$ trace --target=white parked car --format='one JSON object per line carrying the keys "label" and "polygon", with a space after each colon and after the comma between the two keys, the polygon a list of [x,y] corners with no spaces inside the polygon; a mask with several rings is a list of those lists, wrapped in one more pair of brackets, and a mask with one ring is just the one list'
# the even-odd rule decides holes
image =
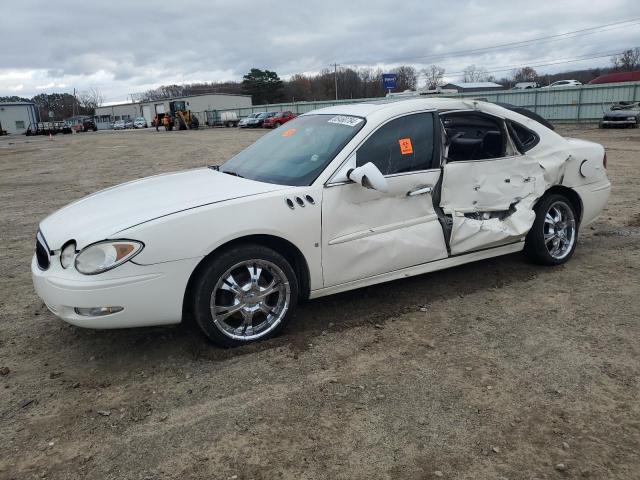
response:
{"label": "white parked car", "polygon": [[610,192],[604,148],[596,143],[563,137],[531,118],[493,104],[470,100],[420,98],[335,106],[304,114],[270,133],[220,166],[154,176],[104,190],[62,208],[41,222],[31,268],[36,291],[53,313],[73,325],[96,328],[115,328],[178,323],[189,312],[208,336],[219,344],[232,346],[275,335],[289,322],[299,301],[524,250],[538,264],[557,265],[568,261],[576,247],[579,228],[591,223],[604,208]]}
{"label": "white parked car", "polygon": [[246,128],[253,124],[258,122],[254,119],[256,119],[260,113],[261,112],[250,113],[247,117],[240,119],[238,123],[238,127],[242,128]]}
{"label": "white parked car", "polygon": [[580,86],[583,84],[582,83],[576,80],[562,80],[551,83],[550,85],[542,88],[548,88],[567,87],[571,87]]}
{"label": "white parked car", "polygon": [[127,128],[124,120],[117,120],[113,123],[113,127],[111,127],[115,130],[119,130]]}
{"label": "white parked car", "polygon": [[512,89],[513,90],[520,90],[533,89],[538,88],[538,86],[537,82],[517,82]]}
{"label": "white parked car", "polygon": [[147,128],[147,122],[145,118],[143,117],[136,117],[133,123],[133,128],[137,129],[142,128]]}

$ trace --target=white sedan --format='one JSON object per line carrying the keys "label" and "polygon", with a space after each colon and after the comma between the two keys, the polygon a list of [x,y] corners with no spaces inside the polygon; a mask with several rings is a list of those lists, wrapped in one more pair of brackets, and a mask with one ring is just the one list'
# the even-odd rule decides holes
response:
{"label": "white sedan", "polygon": [[591,223],[604,208],[610,192],[604,148],[596,143],[562,137],[529,116],[493,104],[461,99],[410,99],[335,106],[307,113],[268,134],[220,166],[143,178],[96,193],[58,210],[40,223],[31,270],[36,290],[53,314],[74,325],[93,328],[116,328],[179,323],[186,314],[192,315],[208,337],[220,345],[233,346],[275,335],[285,327],[300,300],[322,296],[523,250],[538,264],[557,265],[568,261],[576,247],[579,228]]}

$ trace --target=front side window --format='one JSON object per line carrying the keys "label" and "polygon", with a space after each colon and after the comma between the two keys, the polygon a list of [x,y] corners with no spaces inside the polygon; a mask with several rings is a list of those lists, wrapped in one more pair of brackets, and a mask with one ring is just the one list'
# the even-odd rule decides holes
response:
{"label": "front side window", "polygon": [[363,118],[352,116],[318,114],[320,115],[306,115],[295,118],[282,127],[262,137],[255,143],[232,158],[220,167],[219,171],[258,181],[284,185],[299,186],[310,185],[348,142],[352,139],[365,123]]}
{"label": "front side window", "polygon": [[432,113],[419,113],[405,116],[395,119],[379,128],[357,151],[356,161],[358,167],[370,162],[374,164],[385,175],[424,170],[434,168],[434,118]]}

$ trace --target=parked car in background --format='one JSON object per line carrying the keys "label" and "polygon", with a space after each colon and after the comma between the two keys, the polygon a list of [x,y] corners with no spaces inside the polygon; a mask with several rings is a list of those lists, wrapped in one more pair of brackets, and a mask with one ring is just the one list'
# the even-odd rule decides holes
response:
{"label": "parked car in background", "polygon": [[599,123],[599,128],[613,128],[617,127],[634,128],[638,128],[640,121],[640,102],[620,102],[610,107],[610,111],[604,113],[603,117]]}
{"label": "parked car in background", "polygon": [[541,88],[548,88],[567,87],[571,87],[580,86],[583,84],[582,83],[576,80],[562,80],[554,82],[553,83],[547,86]]}
{"label": "parked car in background", "polygon": [[87,118],[83,120],[82,124],[75,125],[74,128],[77,133],[83,132],[94,131],[94,132],[98,130],[98,129],[93,119],[89,118]]}
{"label": "parked car in background", "polygon": [[246,128],[250,126],[249,123],[257,117],[260,113],[261,112],[250,113],[247,117],[242,118],[238,123],[238,127],[242,128]]}
{"label": "parked car in background", "polygon": [[271,117],[264,119],[263,124],[263,128],[276,128],[289,121],[296,117],[291,111],[282,111]]}
{"label": "parked car in background", "polygon": [[143,117],[138,117],[134,120],[133,125],[133,127],[137,129],[142,128],[147,128],[148,126],[146,119]]}
{"label": "parked car in background", "polygon": [[125,129],[133,129],[134,127],[134,122],[131,120],[126,120],[125,123]]}
{"label": "parked car in background", "polygon": [[297,302],[521,251],[538,264],[554,266],[568,262],[577,246],[579,232],[596,219],[606,205],[610,191],[604,147],[593,142],[563,137],[531,118],[487,102],[476,101],[470,110],[468,99],[416,98],[398,101],[339,105],[303,114],[283,128],[272,131],[221,165],[149,177],[106,189],[63,207],[40,222],[30,268],[37,294],[55,315],[76,326],[95,328],[117,328],[178,323],[188,314],[210,339],[224,346],[235,346],[275,336],[292,320]]}
{"label": "parked car in background", "polygon": [[517,82],[512,89],[513,90],[521,90],[538,88],[538,86],[537,82]]}
{"label": "parked car in background", "polygon": [[54,128],[57,132],[65,134],[69,134],[73,133],[73,131],[70,125],[63,121],[56,121],[58,122],[54,122]]}
{"label": "parked car in background", "polygon": [[249,122],[247,126],[251,128],[259,128],[263,126],[265,120],[268,118],[275,116],[278,112],[261,112],[253,119]]}
{"label": "parked car in background", "polygon": [[123,120],[116,120],[113,124],[113,129],[116,130],[122,130],[126,128],[125,125],[125,121]]}

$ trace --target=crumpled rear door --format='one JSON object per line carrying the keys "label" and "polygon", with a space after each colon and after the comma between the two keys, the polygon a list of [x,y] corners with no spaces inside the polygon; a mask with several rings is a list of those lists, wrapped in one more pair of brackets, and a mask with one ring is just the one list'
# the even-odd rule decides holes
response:
{"label": "crumpled rear door", "polygon": [[531,227],[535,218],[533,207],[535,200],[544,193],[545,187],[543,175],[544,171],[537,161],[526,155],[517,155],[497,159],[462,161],[451,162],[444,165],[444,171],[440,206],[446,215],[452,215],[452,230],[449,244],[452,255],[509,243],[523,238]]}

